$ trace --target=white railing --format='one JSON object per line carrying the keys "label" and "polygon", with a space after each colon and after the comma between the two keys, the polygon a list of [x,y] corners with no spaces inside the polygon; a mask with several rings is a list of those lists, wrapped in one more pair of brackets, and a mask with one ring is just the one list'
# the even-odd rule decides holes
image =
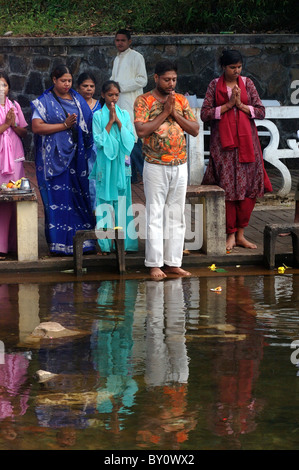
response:
{"label": "white railing", "polygon": [[[274,121],[277,119],[289,119],[291,128],[292,132],[296,133],[298,128],[298,122],[293,120],[299,119],[299,106],[280,106],[279,102],[264,100],[263,103],[265,107],[266,113],[264,120],[255,120],[259,136],[270,136],[270,141],[263,151],[263,156],[264,160],[270,163],[280,171],[283,183],[277,194],[282,197],[286,196],[291,190],[292,184],[292,179],[290,171],[280,159],[293,158],[299,158],[299,149],[297,139],[287,139],[288,148],[279,149],[280,137],[279,131]],[[200,125],[200,130],[197,137],[188,136],[189,184],[201,184],[203,177],[209,154],[209,150],[205,147],[205,136],[210,134],[210,130],[206,128],[200,118],[200,113],[203,100],[197,98],[197,103],[198,107],[194,107],[194,97],[188,97],[193,111]],[[266,131],[262,131],[261,128],[266,128]]]}

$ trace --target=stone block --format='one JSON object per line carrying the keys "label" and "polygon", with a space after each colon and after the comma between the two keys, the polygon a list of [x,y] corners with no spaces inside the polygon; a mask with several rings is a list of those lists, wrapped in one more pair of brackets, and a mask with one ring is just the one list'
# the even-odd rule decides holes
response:
{"label": "stone block", "polygon": [[226,228],[225,205],[225,191],[221,188],[217,186],[199,185],[190,185],[187,189],[187,198],[191,204],[203,204],[203,251],[208,255],[222,255],[226,254]]}
{"label": "stone block", "polygon": [[37,201],[17,201],[17,237],[18,261],[36,261],[38,258],[38,205]]}
{"label": "stone block", "polygon": [[299,266],[299,224],[269,224],[265,226],[264,233],[264,262],[267,268],[271,269],[275,269],[275,248],[276,244],[277,236],[282,233],[290,233],[292,238],[294,264],[295,268]]}

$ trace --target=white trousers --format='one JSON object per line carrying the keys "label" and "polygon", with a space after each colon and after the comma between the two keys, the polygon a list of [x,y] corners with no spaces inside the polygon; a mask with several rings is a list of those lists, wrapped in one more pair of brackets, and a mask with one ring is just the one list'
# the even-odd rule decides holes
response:
{"label": "white trousers", "polygon": [[145,162],[143,174],[144,188],[146,200],[146,231],[145,254],[145,266],[150,267],[161,267],[165,265],[169,266],[180,267],[182,263],[185,233],[186,226],[184,214],[188,174],[187,173],[187,163],[176,166],[153,164]]}

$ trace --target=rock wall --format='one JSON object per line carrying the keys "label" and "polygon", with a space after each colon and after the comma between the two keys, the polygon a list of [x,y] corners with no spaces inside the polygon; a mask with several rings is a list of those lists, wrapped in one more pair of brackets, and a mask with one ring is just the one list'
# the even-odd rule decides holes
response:
{"label": "rock wall", "polygon": [[[235,48],[240,50],[244,57],[244,74],[253,79],[262,99],[276,99],[283,105],[295,104],[292,98],[299,87],[299,35],[195,35],[135,36],[131,46],[144,55],[148,72],[149,82],[145,92],[154,86],[153,73],[156,62],[164,57],[178,61],[179,75],[177,92],[194,94],[203,98],[209,81],[220,73],[218,58],[224,48]],[[81,72],[89,70],[97,77],[97,97],[104,81],[110,77],[112,63],[116,53],[113,36],[99,37],[53,37],[31,38],[0,38],[0,68],[5,70],[9,75],[11,80],[12,95],[21,105],[30,128],[31,111],[29,102],[51,85],[50,72],[54,64],[61,62],[66,63],[71,69],[75,79]],[[33,137],[30,131],[24,143],[27,160],[33,160]],[[293,138],[295,130],[299,128],[299,123],[290,129],[289,125],[282,123],[282,134],[284,139]]]}

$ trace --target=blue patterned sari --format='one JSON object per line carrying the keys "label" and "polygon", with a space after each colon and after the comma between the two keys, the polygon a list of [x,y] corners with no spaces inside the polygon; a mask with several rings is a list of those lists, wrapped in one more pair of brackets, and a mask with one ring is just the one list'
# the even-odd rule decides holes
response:
{"label": "blue patterned sari", "polygon": [[[88,173],[88,161],[91,155],[93,142],[92,135],[92,113],[86,102],[78,93],[71,89],[72,100],[55,99],[50,88],[38,98],[32,102],[33,118],[38,117],[47,123],[51,124],[64,122],[66,117],[65,113],[77,113],[77,124],[74,132],[67,130],[43,136],[35,135],[35,158],[37,179],[45,211],[45,229],[46,239],[51,253],[65,254],[69,255],[73,254],[73,237],[77,230],[86,230],[95,228],[95,222],[90,201]],[[94,250],[94,241],[86,241],[83,248],[84,252]]]}

